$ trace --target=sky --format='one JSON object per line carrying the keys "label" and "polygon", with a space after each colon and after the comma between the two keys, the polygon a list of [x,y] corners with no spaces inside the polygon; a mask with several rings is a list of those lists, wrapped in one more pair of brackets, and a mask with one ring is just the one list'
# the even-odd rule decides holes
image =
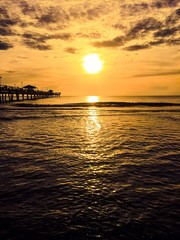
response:
{"label": "sky", "polygon": [[[131,96],[140,95],[180,95],[180,0],[95,0],[97,1],[76,0],[0,0],[0,67],[1,85],[22,86],[29,84],[37,86],[38,89],[45,90],[52,89],[56,91],[61,91],[63,95],[97,95],[122,96],[127,95]],[[88,74],[83,67],[83,58],[90,53],[97,54],[103,63],[103,69],[97,74]]]}

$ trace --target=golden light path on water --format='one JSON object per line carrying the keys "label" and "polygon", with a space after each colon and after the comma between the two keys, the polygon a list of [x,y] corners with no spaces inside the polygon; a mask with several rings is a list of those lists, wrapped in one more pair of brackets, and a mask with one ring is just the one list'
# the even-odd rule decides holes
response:
{"label": "golden light path on water", "polygon": [[[92,174],[93,176],[86,183],[88,191],[93,192],[100,192],[102,189],[102,184],[101,180],[97,177],[100,173],[104,171],[104,167],[102,164],[100,167],[99,163],[100,155],[103,153],[100,151],[101,147],[101,123],[99,117],[98,109],[95,108],[95,107],[91,107],[93,108],[88,109],[86,123],[86,129],[85,127],[86,135],[86,139],[87,143],[86,150],[86,159],[87,157],[89,162],[88,166],[88,170],[87,174]],[[96,102],[99,98],[95,96],[92,96],[88,98],[90,102]]]}
{"label": "golden light path on water", "polygon": [[[98,115],[98,109],[92,106],[92,108],[89,108],[87,114],[86,128],[86,132],[87,138],[88,138],[90,142],[89,141],[90,146],[94,146],[95,148],[94,144],[97,142],[97,138],[98,138],[100,133],[99,132],[101,128],[101,126]],[[94,103],[99,101],[99,97],[97,96],[88,96],[86,100],[86,101],[90,103]]]}

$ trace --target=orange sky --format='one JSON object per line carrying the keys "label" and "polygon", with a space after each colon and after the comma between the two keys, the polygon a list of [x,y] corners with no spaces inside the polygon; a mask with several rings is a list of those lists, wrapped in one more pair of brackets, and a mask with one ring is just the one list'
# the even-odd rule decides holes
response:
{"label": "orange sky", "polygon": [[[105,0],[88,1],[82,0],[28,0],[24,1],[18,0],[0,0],[0,76],[2,76],[2,84],[21,86],[27,84],[31,84],[36,86],[40,89],[53,89],[62,92],[63,95],[167,95],[180,94],[180,61],[179,40],[180,34],[179,27],[180,5],[179,0]],[[91,75],[86,72],[83,68],[82,63],[84,56],[91,53],[98,53],[104,64],[104,68],[100,73]]]}

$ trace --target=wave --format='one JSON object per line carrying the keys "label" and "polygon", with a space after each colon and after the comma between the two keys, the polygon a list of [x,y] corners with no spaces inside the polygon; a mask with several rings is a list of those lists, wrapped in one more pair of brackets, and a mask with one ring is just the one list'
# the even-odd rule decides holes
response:
{"label": "wave", "polygon": [[167,107],[180,106],[180,103],[176,103],[160,102],[97,102],[93,103],[87,102],[84,102],[80,103],[75,103],[57,104],[39,104],[21,103],[15,104],[15,106],[22,107],[34,107],[45,108],[49,107],[60,108],[65,108],[71,109],[75,108],[77,111],[78,107],[80,109],[86,107],[93,107],[91,106],[98,107]]}

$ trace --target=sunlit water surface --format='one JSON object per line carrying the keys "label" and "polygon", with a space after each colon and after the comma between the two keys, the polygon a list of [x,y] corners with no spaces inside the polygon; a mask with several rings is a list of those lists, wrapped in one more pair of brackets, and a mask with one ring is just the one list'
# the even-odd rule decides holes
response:
{"label": "sunlit water surface", "polygon": [[[178,193],[179,185],[179,178],[178,173],[180,154],[179,136],[180,106],[159,106],[159,103],[180,103],[180,98],[119,98],[87,98],[63,97],[59,99],[48,99],[26,102],[19,105],[13,104],[1,105],[0,128],[0,217],[0,239],[16,240],[75,239],[97,239],[108,240],[131,239],[176,240],[179,236],[178,220],[179,214],[178,209],[179,197]],[[140,105],[120,106],[118,102],[156,102],[157,106]],[[103,105],[95,105],[97,101],[103,101]]]}

